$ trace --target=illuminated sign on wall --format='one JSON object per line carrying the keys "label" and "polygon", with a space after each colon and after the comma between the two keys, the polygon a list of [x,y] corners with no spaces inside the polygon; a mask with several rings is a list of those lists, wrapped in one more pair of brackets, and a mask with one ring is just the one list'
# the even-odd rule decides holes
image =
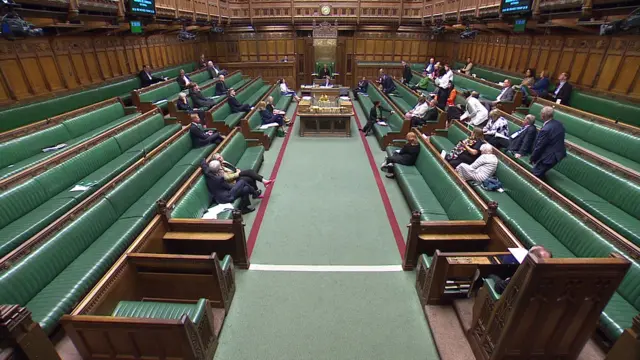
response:
{"label": "illuminated sign on wall", "polygon": [[531,6],[532,0],[501,0],[501,13],[506,14],[517,14],[526,13],[531,11]]}
{"label": "illuminated sign on wall", "polygon": [[155,0],[129,0],[130,8],[131,13],[143,15],[156,15],[155,6]]}

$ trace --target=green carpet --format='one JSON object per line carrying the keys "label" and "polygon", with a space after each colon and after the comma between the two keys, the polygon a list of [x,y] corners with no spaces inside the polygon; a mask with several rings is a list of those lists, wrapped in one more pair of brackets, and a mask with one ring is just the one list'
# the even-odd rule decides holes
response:
{"label": "green carpet", "polygon": [[[237,290],[222,332],[215,359],[239,360],[244,359],[314,360],[327,359],[439,359],[438,355],[414,289],[415,277],[414,272],[278,272],[250,270],[237,272]],[[293,128],[257,239],[251,259],[251,264],[302,265],[400,265],[401,259],[364,148],[355,124],[352,119],[352,138],[300,138],[297,134],[297,123]],[[269,175],[283,139],[276,139],[277,146],[265,154],[265,165],[260,173]],[[397,189],[386,188],[398,192],[389,197],[398,203],[402,196]],[[250,214],[245,231],[249,235],[254,214]],[[401,218],[400,224],[404,225],[408,219]],[[376,146],[374,153],[381,151]]]}

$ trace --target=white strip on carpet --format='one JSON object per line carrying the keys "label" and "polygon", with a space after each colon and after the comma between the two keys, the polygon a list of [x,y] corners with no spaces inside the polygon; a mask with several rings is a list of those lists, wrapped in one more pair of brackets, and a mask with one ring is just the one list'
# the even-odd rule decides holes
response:
{"label": "white strip on carpet", "polygon": [[281,265],[259,264],[251,264],[249,270],[262,271],[277,271],[300,272],[396,272],[403,271],[401,265],[386,265],[364,266],[336,265]]}

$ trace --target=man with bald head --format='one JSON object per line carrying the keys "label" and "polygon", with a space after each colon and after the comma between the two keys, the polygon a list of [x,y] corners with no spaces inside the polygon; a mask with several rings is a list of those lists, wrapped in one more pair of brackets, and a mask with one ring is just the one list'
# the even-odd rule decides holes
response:
{"label": "man with bald head", "polygon": [[529,162],[534,165],[532,172],[538,178],[544,180],[545,174],[566,156],[565,139],[565,129],[563,125],[560,121],[553,119],[554,109],[549,106],[545,106],[540,112],[540,117],[544,123],[539,132],[535,142],[533,151]]}

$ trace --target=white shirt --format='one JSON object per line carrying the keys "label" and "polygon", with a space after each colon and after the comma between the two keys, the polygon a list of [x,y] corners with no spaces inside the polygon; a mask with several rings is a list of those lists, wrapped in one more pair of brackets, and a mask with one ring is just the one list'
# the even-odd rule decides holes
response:
{"label": "white shirt", "polygon": [[449,89],[449,84],[452,80],[454,75],[452,71],[448,70],[441,78],[436,79],[436,84],[440,87],[445,89]]}
{"label": "white shirt", "polygon": [[183,76],[183,80],[185,81],[185,85],[189,85],[190,83],[189,79],[185,76],[187,75]]}
{"label": "white shirt", "polygon": [[282,83],[281,82],[280,87],[281,92],[288,92],[290,91],[287,86],[286,83]]}
{"label": "white shirt", "polygon": [[507,91],[508,87],[506,87],[502,89],[501,93],[497,96],[496,101],[501,101],[502,97],[506,91]]}
{"label": "white shirt", "polygon": [[425,102],[421,104],[417,104],[411,111],[412,115],[417,117],[421,117],[424,116],[429,109],[429,104],[426,102]]}
{"label": "white shirt", "polygon": [[469,117],[469,123],[473,125],[480,125],[488,119],[488,111],[486,108],[479,100],[472,96],[469,96],[466,101],[466,111],[463,115],[463,117]]}
{"label": "white shirt", "polygon": [[561,82],[554,93],[554,95],[557,95],[563,86],[566,82],[565,80],[565,82]]}

